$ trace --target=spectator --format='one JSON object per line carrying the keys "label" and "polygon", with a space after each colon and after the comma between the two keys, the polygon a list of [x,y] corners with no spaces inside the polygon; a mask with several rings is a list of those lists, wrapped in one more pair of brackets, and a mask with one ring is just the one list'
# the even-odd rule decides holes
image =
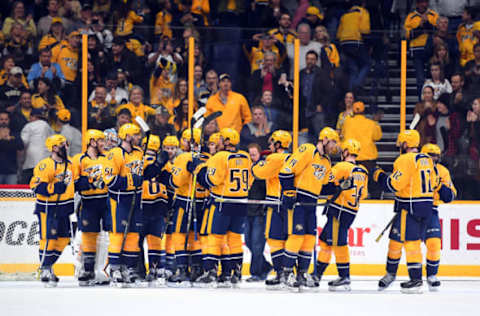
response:
{"label": "spectator", "polygon": [[217,120],[220,129],[227,127],[234,128],[240,133],[244,125],[249,123],[252,119],[252,117],[248,103],[244,96],[231,90],[231,77],[227,74],[222,74],[219,78],[219,91],[208,99],[206,106],[207,111],[206,116],[217,111],[221,111],[222,115]]}
{"label": "spectator", "polygon": [[155,111],[152,107],[148,106],[143,103],[144,96],[143,89],[139,86],[133,86],[131,90],[129,98],[130,102],[126,104],[118,106],[115,111],[118,116],[120,110],[125,109],[129,110],[132,118],[139,116],[143,119],[147,120],[149,116],[155,115]]}
{"label": "spectator", "polygon": [[38,50],[49,49],[53,48],[53,47],[61,42],[66,39],[65,29],[62,23],[62,18],[57,17],[52,19],[52,23],[48,33],[42,37],[38,45]]}
{"label": "spectator", "polygon": [[241,145],[242,148],[247,148],[248,144],[253,143],[257,143],[262,149],[266,149],[268,146],[268,139],[274,130],[273,122],[268,121],[267,117],[265,114],[265,109],[261,106],[252,106],[252,114],[253,116],[252,121],[244,125],[240,135]]}
{"label": "spectator", "polygon": [[187,81],[183,78],[179,78],[175,85],[173,100],[173,105],[172,103],[171,108],[174,112],[181,103],[182,101],[183,100],[188,98],[187,91],[188,93],[188,88]]}
{"label": "spectator", "polygon": [[438,14],[434,11],[428,8],[429,0],[416,0],[416,10],[410,13],[406,18],[404,26],[407,38],[409,41],[410,53],[413,58],[416,77],[418,95],[421,95],[423,90],[422,88],[425,80],[425,63],[426,59],[425,52],[425,48],[428,36],[428,32],[431,32],[437,24]]}
{"label": "spectator", "polygon": [[437,106],[436,121],[435,127],[436,131],[435,139],[437,144],[443,153],[448,147],[448,134],[450,131],[450,121],[449,119],[450,115],[449,94],[442,94],[437,101],[436,106]]}
{"label": "spectator", "polygon": [[205,106],[210,96],[211,96],[217,93],[218,89],[218,76],[215,70],[210,70],[206,73],[205,80],[205,85],[199,87],[198,90],[196,97],[197,101],[199,104],[199,106]]}
{"label": "spectator", "polygon": [[[364,113],[365,107],[364,103],[360,101],[361,102],[355,102],[353,106],[353,116],[347,117],[342,127],[340,135],[343,140],[351,139],[355,139],[360,142],[360,152],[357,158],[357,163],[363,165],[368,170],[372,170],[377,164],[378,152],[375,142],[379,141],[382,137],[382,131],[380,125],[375,121],[365,117]],[[369,188],[370,197],[374,199],[380,198],[381,187],[379,188],[370,176],[372,182],[369,182]]]}
{"label": "spectator", "polygon": [[468,110],[468,105],[465,99],[466,95],[464,89],[464,75],[460,73],[456,73],[451,76],[451,80],[452,92],[450,96],[450,99],[449,103],[452,107],[452,111],[461,113],[461,117],[465,117]]}
{"label": "spectator", "polygon": [[467,62],[474,59],[473,49],[475,44],[478,42],[478,24],[473,24],[476,19],[478,9],[470,6],[469,7],[465,7],[462,15],[462,19],[463,23],[459,27],[456,34],[459,50],[460,67],[464,67]]}
{"label": "spectator", "polygon": [[132,117],[131,113],[127,108],[123,108],[118,111],[116,118],[116,123],[114,129],[118,135],[118,132],[121,126],[125,124],[133,122],[132,121]]}
{"label": "spectator", "polygon": [[466,6],[471,1],[467,0],[459,0],[455,1],[445,0],[438,0],[434,1],[431,1],[431,5],[433,10],[446,17],[450,22],[451,26],[446,30],[450,33],[454,33],[462,21],[462,12]]}
{"label": "spectator", "polygon": [[306,12],[306,16],[299,22],[301,23],[305,23],[309,24],[310,28],[313,30],[317,27],[321,25],[324,18],[324,16],[317,7],[313,6],[309,6]]}
{"label": "spectator", "polygon": [[355,97],[353,92],[349,91],[345,93],[344,100],[344,104],[340,107],[344,109],[338,116],[336,127],[337,132],[340,133],[343,127],[343,125],[347,117],[353,116],[353,105],[355,101]]}
{"label": "spectator", "polygon": [[77,154],[82,152],[82,135],[80,131],[74,127],[69,124],[71,118],[71,114],[69,110],[65,109],[62,109],[57,112],[57,120],[56,125],[58,129],[56,132],[64,136],[67,140],[68,145],[67,152],[68,156],[72,157]]}
{"label": "spectator", "polygon": [[14,24],[17,23],[21,24],[23,26],[26,33],[26,37],[29,39],[35,38],[37,33],[36,26],[31,14],[25,16],[25,4],[21,1],[17,1],[13,3],[12,8],[11,16],[6,18],[4,21],[2,31],[4,35],[8,38],[10,35],[11,30]]}
{"label": "spectator", "polygon": [[171,7],[171,0],[165,0],[160,5],[160,9],[156,15],[155,21],[155,25],[154,34],[157,38],[167,37],[171,39],[172,37],[172,31],[170,27],[170,23],[172,22],[172,14],[170,13]]}
{"label": "spectator", "polygon": [[[247,208],[247,218],[244,236],[246,245],[252,254],[251,259],[250,272],[251,276],[246,282],[253,282],[265,280],[272,268],[272,267],[266,260],[264,256],[265,240],[264,232],[265,230],[265,216],[264,207],[261,205],[249,205]],[[266,191],[266,185],[264,180],[255,179],[249,191],[248,198],[261,200],[265,199]],[[248,150],[253,163],[257,163],[260,159],[261,148],[258,144],[255,143],[248,145]]]}
{"label": "spectator", "polygon": [[271,52],[265,52],[264,57],[263,66],[259,69],[255,70],[250,77],[248,87],[249,94],[248,96],[249,102],[252,102],[260,96],[262,95],[263,91],[269,90],[273,92],[276,97],[281,98],[284,93],[284,87],[278,84],[280,79],[281,73],[275,66],[275,62],[277,57],[278,56]]}
{"label": "spectator", "polygon": [[[127,103],[129,98],[128,93],[126,90],[118,86],[117,71],[112,71],[107,74],[105,81],[105,86],[107,93],[105,100],[108,103],[114,105],[119,105]],[[90,102],[95,99],[95,89],[90,96],[89,99]]]}
{"label": "spectator", "polygon": [[28,91],[24,91],[21,95],[19,100],[10,116],[11,118],[10,122],[10,126],[14,134],[20,133],[22,129],[29,121],[32,109],[32,105],[31,100],[32,102],[31,93]]}
{"label": "spectator", "polygon": [[185,98],[180,101],[179,107],[178,105],[175,109],[175,115],[171,117],[168,123],[174,126],[174,128],[176,132],[176,136],[180,139],[182,133],[188,126],[188,111],[189,105],[188,100],[189,99]]}
{"label": "spectator", "polygon": [[33,108],[41,108],[46,112],[49,124],[52,124],[52,128],[56,129],[55,125],[56,119],[56,112],[61,109],[65,108],[64,104],[62,100],[55,92],[55,90],[50,80],[46,78],[38,78],[37,83],[36,89],[36,93],[32,95],[32,104]]}
{"label": "spectator", "polygon": [[106,59],[107,63],[107,69],[123,69],[135,84],[142,84],[144,80],[144,69],[143,64],[140,63],[140,59],[132,52],[126,48],[125,43],[125,39],[117,37],[113,40],[111,53],[107,55]]}
{"label": "spectator", "polygon": [[331,43],[329,35],[327,29],[322,25],[315,27],[314,40],[321,44],[322,48],[322,54],[324,50],[333,69],[339,67],[340,63],[340,59],[338,51],[335,44]]}
{"label": "spectator", "polygon": [[[168,59],[172,58],[164,58],[161,56],[159,56],[156,63],[153,71],[150,78],[150,90],[151,104],[164,104],[173,114],[173,104],[166,104],[168,100],[173,101],[173,96],[175,84],[176,76],[176,63]],[[149,61],[151,60],[149,56]]]}
{"label": "spectator", "polygon": [[3,55],[11,55],[14,59],[16,64],[27,70],[31,65],[33,61],[33,39],[28,39],[28,38],[23,25],[19,23],[14,23],[12,26],[9,39],[5,42],[4,46]]}
{"label": "spectator", "polygon": [[22,81],[23,72],[21,68],[17,66],[10,69],[10,75],[7,81],[4,85],[0,86],[0,103],[2,108],[7,110],[8,112],[12,112],[16,104],[19,100],[22,93],[27,90],[23,84]]}
{"label": "spectator", "polygon": [[152,134],[156,135],[163,139],[167,136],[175,135],[176,133],[174,126],[172,124],[168,123],[170,116],[168,109],[163,106],[158,106],[155,111],[155,117],[154,121],[150,124],[152,132]]}
{"label": "spectator", "polygon": [[50,126],[46,121],[46,117],[44,109],[40,108],[33,108],[30,115],[30,121],[25,125],[21,131],[21,138],[25,147],[25,157],[22,168],[21,184],[28,184],[33,174],[33,170],[39,161],[49,156],[50,154],[45,145],[46,139],[54,133]]}
{"label": "spectator", "polygon": [[430,67],[430,71],[431,79],[427,79],[424,84],[424,86],[431,86],[434,90],[434,100],[437,100],[441,94],[446,93],[452,93],[452,88],[449,81],[445,77],[443,70],[440,64],[431,64]]}
{"label": "spectator", "polygon": [[76,105],[79,109],[80,100],[79,87],[75,81],[78,73],[79,57],[79,49],[81,36],[78,31],[73,31],[68,36],[67,41],[61,42],[52,48],[52,63],[58,63],[65,78],[65,83],[63,89],[63,95],[69,105],[75,107]]}
{"label": "spectator", "polygon": [[280,103],[279,98],[274,98],[272,91],[268,90],[264,90],[262,94],[261,98],[257,98],[254,102],[255,105],[260,105],[264,108],[266,116],[268,121],[274,122],[277,127],[281,129],[290,129],[291,125],[290,108],[285,108],[284,104]]}
{"label": "spectator", "polygon": [[88,30],[88,35],[94,35],[101,45],[107,49],[111,49],[113,40],[113,36],[111,31],[105,27],[103,17],[103,15],[95,11],[92,15],[92,19],[91,24]]}
{"label": "spectator", "polygon": [[370,16],[368,11],[361,6],[362,1],[358,0],[354,0],[350,9],[341,17],[339,26],[337,32],[337,37],[340,42],[342,55],[345,56],[345,65],[350,77],[349,89],[352,90],[361,86],[369,71],[371,62],[367,48],[364,43],[364,37],[370,34]]}
{"label": "spectator", "polygon": [[480,86],[480,43],[478,43],[474,45],[473,53],[474,51],[474,59],[466,63],[464,68],[465,76],[466,82],[467,80],[469,90],[473,91],[478,89]]}
{"label": "spectator", "polygon": [[308,128],[310,136],[314,138],[317,138],[320,131],[325,125],[328,116],[330,116],[333,111],[331,108],[331,92],[333,88],[330,78],[329,73],[317,66],[319,56],[317,52],[313,51],[309,51],[306,55],[306,67],[300,71],[300,85],[301,89],[300,104],[300,129]]}
{"label": "spectator", "polygon": [[275,28],[268,31],[269,35],[270,34],[279,41],[285,46],[288,44],[293,44],[295,39],[297,38],[297,37],[296,33],[291,30],[290,31],[291,21],[291,17],[289,13],[287,12],[283,12],[285,13],[281,13],[280,17],[278,20],[278,28]]}
{"label": "spectator", "polygon": [[450,58],[450,54],[449,53],[448,48],[444,43],[440,43],[434,46],[433,55],[430,59],[430,65],[435,64],[439,64],[443,70],[444,74],[446,78],[450,78],[456,69],[456,63],[454,59]]}
{"label": "spectator", "polygon": [[[59,8],[59,4],[58,0],[49,0],[48,3],[47,9],[48,11],[48,15],[41,18],[40,19],[37,25],[38,34],[41,36],[46,35],[50,29],[51,25],[53,22],[52,20],[60,17],[58,12]],[[71,23],[68,19],[64,18],[62,18],[62,23],[67,30],[70,30],[71,24]]]}
{"label": "spectator", "polygon": [[276,42],[273,36],[268,33],[262,34],[254,34],[252,41],[250,41],[244,45],[244,51],[246,56],[250,63],[250,69],[251,73],[263,68],[264,64],[265,56],[267,52],[274,55],[275,64],[274,65],[276,69],[281,69],[283,62],[285,58],[285,48],[281,42]]}
{"label": "spectator", "polygon": [[10,118],[9,113],[0,111],[0,158],[2,162],[0,169],[0,184],[6,184],[10,185],[18,183],[21,168],[20,163],[22,161],[24,152],[24,146],[22,141],[18,134],[13,133],[10,128]]}
{"label": "spectator", "polygon": [[420,147],[427,143],[436,143],[435,136],[435,132],[436,118],[435,116],[437,108],[436,107],[436,103],[434,99],[434,90],[432,86],[428,85],[423,88],[422,101],[416,104],[414,111],[414,118],[417,114],[420,116],[420,120],[414,128],[420,133],[421,139]]}
{"label": "spectator", "polygon": [[203,86],[205,86],[205,82],[203,78],[203,69],[201,65],[195,65],[194,68],[194,95],[197,96],[198,94],[198,89]]}
{"label": "spectator", "polygon": [[[317,42],[311,40],[311,29],[309,25],[304,23],[300,23],[297,28],[297,32],[300,43],[299,54],[299,69],[302,69],[306,67],[306,53],[312,50],[319,54],[321,50],[321,45]],[[294,44],[287,44],[287,51],[288,59],[290,67],[289,77],[293,79],[294,54]],[[320,62],[318,59],[318,64],[320,67]]]}
{"label": "spectator", "polygon": [[88,105],[88,128],[93,129],[104,130],[113,127],[115,123],[115,114],[114,107],[115,103],[109,103],[106,101],[107,91],[105,86],[101,85],[97,85],[95,88],[94,98]]}
{"label": "spectator", "polygon": [[143,22],[143,17],[136,14],[131,8],[131,2],[121,2],[117,10],[119,14],[117,23],[116,24],[115,36],[120,36],[124,37],[132,34],[133,32],[134,25]]}
{"label": "spectator", "polygon": [[54,82],[56,81],[55,86],[60,87],[63,82],[65,78],[59,64],[51,62],[52,55],[50,49],[44,49],[39,52],[39,62],[32,65],[28,74],[27,79],[30,86],[34,86],[34,80],[41,77],[45,77]]}
{"label": "spectator", "polygon": [[454,35],[450,34],[448,31],[449,20],[444,16],[440,16],[437,20],[437,26],[436,24],[437,31],[434,33],[429,35],[425,47],[425,57],[429,59],[434,54],[434,50],[437,45],[444,44],[447,48],[448,53],[449,51],[449,57],[456,63],[458,60],[459,51],[458,50],[458,44],[457,40]]}
{"label": "spectator", "polygon": [[[2,67],[0,71],[0,86],[4,85],[8,79],[10,75],[10,72],[15,65],[15,62],[12,56],[7,55],[2,58],[2,59],[0,63]],[[22,75],[22,82],[26,89],[28,89],[29,88],[28,84],[24,75]]]}

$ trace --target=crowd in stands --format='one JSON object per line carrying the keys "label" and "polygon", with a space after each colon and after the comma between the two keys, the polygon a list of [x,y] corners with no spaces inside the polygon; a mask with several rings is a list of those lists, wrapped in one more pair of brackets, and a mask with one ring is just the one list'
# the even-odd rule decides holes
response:
{"label": "crowd in stands", "polygon": [[[188,125],[188,38],[195,38],[194,61],[194,108],[206,107],[208,113],[220,110],[224,114],[206,128],[206,137],[221,127],[233,127],[241,133],[241,146],[245,149],[254,142],[265,151],[269,134],[278,128],[292,130],[294,39],[300,40],[300,142],[313,141],[321,128],[327,125],[337,128],[343,136],[352,135],[350,119],[370,120],[363,145],[370,150],[360,159],[374,165],[378,156],[375,144],[382,136],[378,122],[383,117],[375,102],[359,107],[367,75],[373,78],[372,93],[376,94],[383,85],[388,94],[388,49],[404,35],[409,42],[409,56],[415,70],[419,101],[414,111],[421,116],[417,126],[424,140],[439,144],[453,171],[466,186],[479,179],[480,133],[480,20],[480,11],[475,0],[409,0],[405,1],[375,0],[129,0],[4,0],[0,9],[0,154],[7,162],[0,169],[0,183],[27,183],[34,165],[48,154],[43,147],[45,137],[57,132],[67,137],[72,155],[81,150],[81,110],[82,34],[88,34],[88,127],[107,131],[113,143],[119,126],[138,115],[147,120],[155,134],[161,137],[180,134]],[[464,198],[480,197],[477,188],[465,193]]]}

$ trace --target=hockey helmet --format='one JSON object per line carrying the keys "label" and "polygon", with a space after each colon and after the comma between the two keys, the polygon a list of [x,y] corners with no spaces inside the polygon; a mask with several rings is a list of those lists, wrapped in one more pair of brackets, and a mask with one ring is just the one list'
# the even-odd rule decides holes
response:
{"label": "hockey helmet", "polygon": [[[193,139],[196,144],[200,144],[201,134],[201,129],[197,128],[193,128]],[[190,142],[191,138],[192,138],[191,133],[191,129],[187,129],[183,131],[182,135],[182,139],[186,140],[186,141]]]}
{"label": "hockey helmet", "polygon": [[222,130],[221,128],[220,134],[222,137],[224,141],[229,140],[230,144],[231,145],[235,146],[236,145],[240,142],[240,136],[238,132],[235,129],[231,128],[223,128]]}
{"label": "hockey helmet", "polygon": [[270,137],[269,141],[273,142],[275,144],[276,142],[280,142],[281,147],[284,148],[288,148],[290,145],[292,141],[292,138],[290,133],[284,130],[275,130]]}
{"label": "hockey helmet", "polygon": [[137,125],[130,123],[126,123],[120,127],[118,134],[119,138],[123,140],[127,138],[125,137],[128,135],[133,135],[140,134],[140,129]]}
{"label": "hockey helmet", "polygon": [[441,154],[441,150],[439,146],[435,144],[429,143],[428,143],[421,147],[421,153],[424,153],[430,155],[436,155],[440,156]]}
{"label": "hockey helmet", "polygon": [[415,130],[408,129],[403,131],[398,134],[397,141],[396,143],[397,147],[401,147],[403,143],[406,143],[408,148],[415,148],[419,146],[420,142],[420,134]]}
{"label": "hockey helmet", "polygon": [[166,136],[163,141],[162,145],[164,146],[162,147],[169,147],[167,146],[175,147],[179,147],[179,142],[176,136]]}
{"label": "hockey helmet", "polygon": [[336,141],[338,144],[340,140],[338,133],[333,129],[329,127],[326,127],[322,129],[319,134],[319,140],[323,141],[325,139]]}
{"label": "hockey helmet", "polygon": [[62,144],[67,142],[66,138],[62,135],[60,134],[56,134],[47,138],[45,144],[48,150],[51,152],[53,151],[53,147],[62,145]]}
{"label": "hockey helmet", "polygon": [[85,136],[85,142],[87,145],[87,146],[89,145],[91,140],[105,139],[105,135],[104,132],[101,131],[96,129],[88,129]]}
{"label": "hockey helmet", "polygon": [[[157,152],[160,148],[161,143],[160,142],[160,138],[156,135],[150,135],[148,142],[147,149],[150,150]],[[145,146],[147,139],[145,136],[142,141],[142,146]]]}
{"label": "hockey helmet", "polygon": [[342,152],[346,150],[348,150],[349,154],[358,156],[360,152],[361,147],[360,142],[354,139],[346,139],[341,145]]}

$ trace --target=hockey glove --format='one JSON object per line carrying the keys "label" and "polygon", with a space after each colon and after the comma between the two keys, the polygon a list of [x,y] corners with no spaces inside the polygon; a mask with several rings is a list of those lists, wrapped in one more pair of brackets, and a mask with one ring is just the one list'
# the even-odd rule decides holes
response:
{"label": "hockey glove", "polygon": [[375,182],[378,182],[379,180],[379,178],[382,173],[384,174],[385,172],[381,167],[377,166],[374,169],[373,167],[372,173],[372,177]]}
{"label": "hockey glove", "polygon": [[283,209],[289,210],[293,209],[297,199],[296,191],[292,190],[286,190],[288,191],[284,191],[282,195],[282,206],[285,208]]}
{"label": "hockey glove", "polygon": [[61,181],[54,184],[54,194],[62,194],[66,191],[67,187],[67,185],[62,181]]}
{"label": "hockey glove", "polygon": [[348,190],[354,187],[354,182],[352,178],[351,177],[349,178],[340,180],[339,185],[342,190]]}
{"label": "hockey glove", "polygon": [[202,160],[198,158],[194,157],[193,160],[188,162],[187,165],[187,171],[193,174],[198,165],[200,165],[202,162]]}

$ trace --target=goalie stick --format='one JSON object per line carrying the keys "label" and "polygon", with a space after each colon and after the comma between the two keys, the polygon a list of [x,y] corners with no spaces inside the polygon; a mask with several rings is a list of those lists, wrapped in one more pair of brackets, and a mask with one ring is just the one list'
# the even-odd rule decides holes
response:
{"label": "goalie stick", "polygon": [[[122,241],[120,252],[120,257],[124,256],[123,255],[126,238],[129,231],[131,221],[137,201],[137,192],[142,185],[140,182],[140,186],[135,186],[132,202],[130,209],[128,214],[127,221],[124,231]],[[135,120],[143,131],[145,132],[146,136],[146,141],[143,149],[143,153],[142,160],[145,155],[150,137],[151,131],[148,125],[141,117],[137,116]],[[143,175],[143,166],[141,172]]]}

